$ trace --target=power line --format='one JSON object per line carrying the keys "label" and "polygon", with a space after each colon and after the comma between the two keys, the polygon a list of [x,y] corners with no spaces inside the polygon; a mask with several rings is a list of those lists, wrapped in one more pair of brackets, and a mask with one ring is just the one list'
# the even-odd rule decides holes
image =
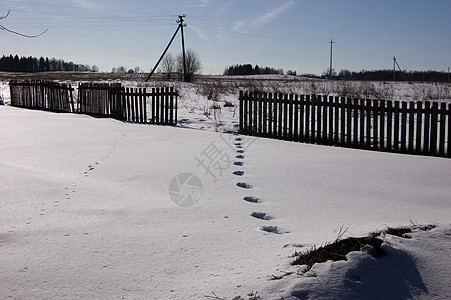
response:
{"label": "power line", "polygon": [[[10,29],[2,25],[0,25],[0,30],[1,30],[18,35],[23,37],[30,38],[34,38],[38,37],[42,35],[48,31],[48,29],[36,35],[29,35],[18,32]],[[9,15],[10,13],[9,9],[7,13],[4,17],[0,17],[0,20],[6,19]]]}

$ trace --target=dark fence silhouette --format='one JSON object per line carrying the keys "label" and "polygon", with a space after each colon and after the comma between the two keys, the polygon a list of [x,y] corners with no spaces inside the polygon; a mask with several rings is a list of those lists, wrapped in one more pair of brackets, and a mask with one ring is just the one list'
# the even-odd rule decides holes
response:
{"label": "dark fence silhouette", "polygon": [[144,88],[125,88],[119,83],[108,84],[102,83],[80,83],[78,87],[78,100],[75,105],[72,92],[75,90],[69,85],[46,81],[10,81],[11,105],[19,107],[52,111],[59,112],[71,112],[104,117],[109,117],[124,121],[147,124],[145,123],[168,125],[177,125],[177,112],[178,92],[171,88],[151,88],[151,91]]}
{"label": "dark fence silhouette", "polygon": [[74,103],[72,94],[73,88],[69,85],[47,81],[21,81],[21,82],[13,80],[9,82],[10,87],[11,101],[12,106],[43,110],[58,112],[75,112]]}
{"label": "dark fence silhouette", "polygon": [[147,123],[169,125],[176,125],[177,121],[177,110],[178,94],[172,87],[160,88],[151,88],[151,92],[144,88],[125,88],[118,84],[103,84],[81,83],[78,89],[78,100],[77,107],[80,113],[109,117],[121,120],[138,123]]}
{"label": "dark fence silhouette", "polygon": [[240,131],[245,134],[301,142],[390,152],[447,157],[451,157],[450,143],[451,139],[451,104],[425,101],[419,102],[392,101],[313,95],[290,95],[284,94],[240,91]]}

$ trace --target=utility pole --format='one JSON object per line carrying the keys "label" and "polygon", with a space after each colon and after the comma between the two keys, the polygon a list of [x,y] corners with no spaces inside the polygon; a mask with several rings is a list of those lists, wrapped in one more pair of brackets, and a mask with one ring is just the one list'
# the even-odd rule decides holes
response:
{"label": "utility pole", "polygon": [[336,43],[332,41],[334,40],[332,39],[331,38],[330,45],[331,45],[330,52],[330,63],[329,74],[329,78],[333,77],[332,76],[332,66],[333,50],[333,43]]}
{"label": "utility pole", "polygon": [[395,75],[396,69],[396,57],[394,57],[393,60],[394,61],[393,64],[393,81],[396,81]]}
{"label": "utility pole", "polygon": [[150,73],[146,79],[145,82],[147,82],[154,73],[158,66],[161,61],[171,45],[179,30],[181,29],[182,33],[182,43],[183,55],[184,81],[186,78],[186,72],[185,55],[184,40],[183,29],[186,25],[184,22],[183,17],[186,17],[186,15],[181,15],[183,16],[179,16],[179,20],[176,22],[180,24],[179,25],[176,30],[167,46],[163,52],[163,53]]}
{"label": "utility pole", "polygon": [[395,82],[395,76],[396,66],[397,66],[402,75],[404,80],[407,81],[405,76],[396,59],[396,57],[394,57],[394,66],[393,73],[394,71],[393,75],[394,73],[393,78]]}
{"label": "utility pole", "polygon": [[186,22],[185,24],[183,18],[187,16],[184,13],[184,15],[179,15],[179,20],[176,22],[178,22],[181,29],[182,48],[183,64],[183,80],[186,81],[187,81],[186,62],[185,48],[184,39],[184,34],[183,27],[186,27]]}

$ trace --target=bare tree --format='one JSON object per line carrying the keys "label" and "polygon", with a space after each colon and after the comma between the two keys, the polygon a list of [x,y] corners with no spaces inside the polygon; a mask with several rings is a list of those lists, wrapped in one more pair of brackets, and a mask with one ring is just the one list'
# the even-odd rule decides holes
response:
{"label": "bare tree", "polygon": [[[48,31],[48,29],[47,29],[39,34],[35,35],[28,35],[11,30],[8,28],[2,25],[0,25],[0,30],[1,30],[15,34],[23,37],[32,38],[38,37],[42,35]],[[5,16],[1,17],[0,16],[0,20],[5,19],[9,16],[10,12],[9,9],[7,13]]]}
{"label": "bare tree", "polygon": [[176,61],[174,57],[171,53],[167,53],[163,58],[160,64],[160,66],[159,71],[167,76],[167,79],[171,79],[172,73],[175,72],[176,68]]}
{"label": "bare tree", "polygon": [[201,61],[199,56],[197,52],[191,49],[186,50],[185,59],[185,74],[184,73],[183,55],[181,54],[178,55],[176,61],[177,59],[177,71],[185,75],[185,79],[185,81],[189,82],[192,81],[194,76],[200,74],[201,70]]}

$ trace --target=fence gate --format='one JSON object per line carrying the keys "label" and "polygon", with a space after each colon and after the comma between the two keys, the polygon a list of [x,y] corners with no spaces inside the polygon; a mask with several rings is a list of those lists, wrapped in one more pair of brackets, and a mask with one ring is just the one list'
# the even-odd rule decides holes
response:
{"label": "fence gate", "polygon": [[146,123],[168,125],[177,125],[177,108],[178,94],[172,87],[160,88],[152,88],[150,92],[145,88],[126,88],[121,86],[121,84],[102,84],[80,83],[78,88],[79,98],[77,106],[79,113],[110,117],[120,120],[146,124]]}
{"label": "fence gate", "polygon": [[121,101],[121,84],[89,83],[80,83],[78,89],[78,93],[77,112],[83,114],[111,117],[121,120],[123,120],[122,110],[119,106]]}

